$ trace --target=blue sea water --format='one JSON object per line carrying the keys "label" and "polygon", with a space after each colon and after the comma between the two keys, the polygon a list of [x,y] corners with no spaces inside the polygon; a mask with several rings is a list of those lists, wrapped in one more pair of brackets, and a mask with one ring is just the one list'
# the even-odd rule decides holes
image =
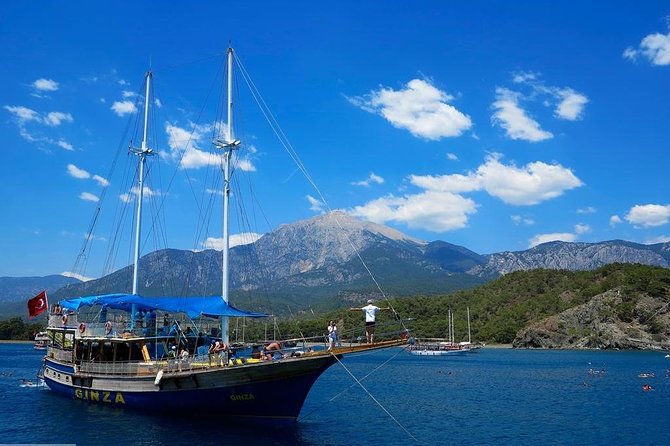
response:
{"label": "blue sea water", "polygon": [[[364,445],[405,445],[418,444],[441,445],[521,444],[528,445],[668,445],[670,440],[670,359],[657,352],[563,351],[539,351],[496,349],[483,349],[478,353],[456,357],[411,356],[398,348],[348,357],[341,364],[335,364],[317,381],[304,405],[299,423],[291,428],[231,425],[208,418],[200,420],[198,414],[185,414],[168,417],[111,409],[61,397],[44,388],[21,386],[21,379],[34,379],[43,355],[27,344],[0,344],[0,443],[71,443],[81,445]],[[654,373],[654,378],[638,378],[640,373]],[[642,384],[649,384],[654,390],[643,391]],[[357,384],[352,375],[362,382],[363,388]]]}

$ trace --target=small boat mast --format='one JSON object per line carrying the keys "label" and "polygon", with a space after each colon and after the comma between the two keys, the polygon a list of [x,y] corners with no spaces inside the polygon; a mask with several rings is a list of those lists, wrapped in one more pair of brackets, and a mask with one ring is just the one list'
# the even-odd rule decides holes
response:
{"label": "small boat mast", "polygon": [[[146,85],[144,115],[143,136],[140,149],[130,147],[129,151],[138,156],[138,178],[137,201],[136,226],[135,231],[133,269],[132,294],[138,295],[138,270],[140,243],[142,212],[143,195],[144,173],[144,166],[146,161],[146,157],[154,154],[152,149],[147,147],[147,141],[149,110],[149,102],[152,74],[150,69],[146,74]],[[135,322],[137,309],[134,303],[131,310],[131,329],[135,329]]]}
{"label": "small boat mast", "polygon": [[[227,305],[229,302],[229,221],[230,167],[233,151],[241,144],[240,140],[234,140],[232,122],[233,118],[232,107],[233,104],[232,99],[233,50],[230,46],[227,51],[227,125],[225,139],[216,138],[214,142],[215,146],[223,151],[223,165],[222,167],[224,179],[223,190],[223,231],[222,276],[222,296],[223,300]],[[221,327],[221,336],[224,343],[229,344],[228,329],[229,322],[228,317],[222,316]]]}

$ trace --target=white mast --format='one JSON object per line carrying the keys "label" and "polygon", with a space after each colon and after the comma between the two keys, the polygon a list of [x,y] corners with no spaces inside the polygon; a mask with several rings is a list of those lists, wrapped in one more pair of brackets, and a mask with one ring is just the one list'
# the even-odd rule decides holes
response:
{"label": "white mast", "polygon": [[[224,150],[222,168],[224,177],[223,194],[223,243],[222,276],[222,296],[223,300],[227,305],[229,302],[229,264],[228,260],[229,242],[229,226],[228,226],[230,183],[230,166],[233,150],[238,147],[241,141],[233,139],[232,114],[232,75],[233,49],[229,47],[227,53],[228,60],[227,61],[228,69],[227,78],[227,94],[228,98],[227,107],[227,127],[225,141],[218,140],[213,141],[216,147]],[[222,317],[221,326],[221,334],[223,342],[228,344],[229,340],[228,331],[228,317]]]}
{"label": "white mast", "polygon": [[[140,242],[142,211],[143,194],[144,176],[144,167],[147,155],[153,155],[152,149],[147,148],[147,139],[149,112],[149,102],[152,72],[148,71],[146,75],[146,87],[145,98],[144,117],[143,136],[140,149],[130,148],[130,151],[138,156],[138,161],[139,165],[137,199],[136,226],[135,230],[133,271],[132,294],[138,295],[138,269]],[[136,310],[136,305],[133,304],[131,312],[131,329],[134,329]]]}

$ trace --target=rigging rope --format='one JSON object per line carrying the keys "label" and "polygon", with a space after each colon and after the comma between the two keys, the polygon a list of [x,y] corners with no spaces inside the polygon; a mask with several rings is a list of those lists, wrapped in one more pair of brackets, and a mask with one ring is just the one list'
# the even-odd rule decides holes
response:
{"label": "rigging rope", "polygon": [[[331,354],[344,369],[352,378],[356,382],[352,386],[356,385],[360,386],[373,401],[395,422],[406,434],[416,442],[420,441],[395,417],[381,404],[363,384],[361,381],[371,374],[371,372],[360,380],[347,368],[337,355],[331,352]],[[390,360],[384,363],[383,365],[389,362]],[[401,352],[405,350],[400,350]]]}

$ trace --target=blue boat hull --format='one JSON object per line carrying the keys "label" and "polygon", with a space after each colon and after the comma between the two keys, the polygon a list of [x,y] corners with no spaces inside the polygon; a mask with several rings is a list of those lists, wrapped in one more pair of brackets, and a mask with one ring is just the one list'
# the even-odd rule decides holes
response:
{"label": "blue boat hull", "polygon": [[49,360],[45,362],[44,380],[51,390],[61,395],[90,403],[119,408],[140,409],[144,412],[177,412],[183,415],[189,413],[196,415],[230,419],[263,420],[274,423],[292,423],[296,421],[306,397],[315,381],[336,359],[331,356],[295,361],[280,361],[252,366],[227,367],[165,375],[157,385],[154,376],[142,377],[118,377],[100,376],[94,377],[84,385],[75,385],[83,379],[90,379],[90,375],[80,376],[70,367]]}

